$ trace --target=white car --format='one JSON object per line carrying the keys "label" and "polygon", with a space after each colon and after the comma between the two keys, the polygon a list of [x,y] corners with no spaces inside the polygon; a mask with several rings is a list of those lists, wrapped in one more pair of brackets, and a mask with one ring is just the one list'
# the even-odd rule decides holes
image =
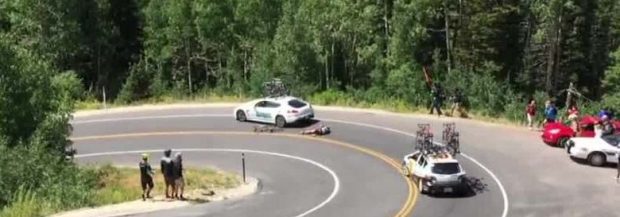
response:
{"label": "white car", "polygon": [[458,161],[448,154],[424,154],[420,151],[417,151],[405,156],[402,163],[404,175],[410,177],[416,182],[421,193],[435,193],[439,192],[444,193],[450,193],[465,194],[469,191],[466,179],[466,173],[461,166]]}
{"label": "white car", "polygon": [[591,138],[579,137],[571,138],[567,143],[566,149],[571,158],[585,160],[592,166],[601,166],[607,163],[618,163],[618,153],[620,153],[620,149],[619,145],[620,139],[620,135],[616,134],[617,135],[613,135],[601,137],[595,137]]}
{"label": "white car", "polygon": [[245,121],[252,121],[271,124],[274,124],[278,127],[283,127],[288,124],[303,120],[309,120],[314,118],[314,112],[311,104],[298,98],[289,96],[285,96],[281,97],[270,97],[258,99],[245,103],[234,109],[234,115],[236,120],[244,122]]}

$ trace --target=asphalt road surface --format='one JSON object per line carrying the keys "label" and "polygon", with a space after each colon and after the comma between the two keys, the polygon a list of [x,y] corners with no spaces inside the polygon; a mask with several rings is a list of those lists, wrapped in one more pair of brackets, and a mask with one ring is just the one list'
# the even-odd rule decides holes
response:
{"label": "asphalt road surface", "polygon": [[[79,158],[80,163],[137,164],[138,155],[127,151],[160,150],[166,148],[179,149],[184,153],[186,164],[194,166],[211,165],[227,170],[240,172],[241,152],[246,151],[248,175],[261,179],[261,189],[254,195],[240,199],[148,214],[143,216],[396,216],[404,212],[406,216],[429,217],[580,216],[620,216],[620,188],[614,179],[616,171],[612,168],[595,168],[571,162],[563,150],[546,146],[540,141],[539,133],[515,128],[464,120],[423,116],[403,115],[316,108],[316,119],[323,121],[332,128],[332,134],[321,139],[289,135],[298,133],[303,126],[295,126],[274,135],[249,133],[256,124],[236,122],[232,116],[232,107],[217,106],[100,113],[101,114],[75,117],[73,137],[79,154],[117,152],[95,157]],[[417,123],[431,123],[437,139],[445,122],[455,122],[460,133],[463,155],[457,156],[472,182],[472,193],[462,197],[446,195],[433,196],[419,195],[400,173],[394,164],[399,163],[403,156],[413,150],[413,138],[410,134],[417,130]],[[159,159],[159,153],[155,153],[151,159]]]}

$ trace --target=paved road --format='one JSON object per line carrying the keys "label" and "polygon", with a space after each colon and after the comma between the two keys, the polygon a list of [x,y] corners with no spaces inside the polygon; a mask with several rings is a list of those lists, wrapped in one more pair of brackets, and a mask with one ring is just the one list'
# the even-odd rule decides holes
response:
{"label": "paved road", "polygon": [[[411,215],[440,217],[448,216],[541,216],[617,216],[620,212],[617,196],[620,191],[612,177],[615,171],[609,168],[593,168],[571,162],[562,151],[542,145],[536,133],[514,128],[463,120],[451,120],[443,118],[325,110],[317,110],[317,118],[329,123],[334,132],[328,138],[353,144],[379,152],[399,161],[401,157],[412,149],[412,138],[402,132],[415,132],[416,123],[431,123],[436,132],[440,132],[442,122],[455,121],[461,133],[462,150],[470,158],[459,158],[470,176],[480,181],[476,193],[463,198],[420,196]],[[377,158],[349,149],[319,142],[293,138],[220,135],[185,135],[141,136],[77,141],[79,153],[161,148],[171,146],[175,148],[237,148],[261,150],[294,155],[314,160],[333,169],[340,179],[342,189],[332,201],[308,216],[393,216],[405,203],[407,196],[407,185],[394,169]],[[232,216],[293,216],[319,203],[328,196],[334,185],[327,173],[309,165],[266,156],[252,156],[257,159],[252,175],[261,179],[264,184],[261,193],[239,201],[197,206],[180,214],[174,211],[178,216],[222,216],[234,210],[241,210]],[[230,116],[232,108],[177,108],[173,109],[95,115],[76,118],[74,137],[136,133],[194,131],[249,131],[251,124],[234,122]],[[203,158],[204,153],[187,153],[191,159],[203,159],[197,164],[208,163],[227,169],[239,169],[233,153],[208,154]],[[112,159],[116,162],[127,163],[133,162],[133,156],[121,156],[87,159],[98,162]],[[302,184],[309,193],[303,193],[293,190]]]}

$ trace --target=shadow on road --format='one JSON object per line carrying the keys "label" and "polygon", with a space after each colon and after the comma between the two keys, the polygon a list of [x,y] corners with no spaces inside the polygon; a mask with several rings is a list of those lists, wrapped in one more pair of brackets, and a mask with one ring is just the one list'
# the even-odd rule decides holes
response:
{"label": "shadow on road", "polygon": [[574,162],[584,166],[588,166],[596,168],[605,169],[610,169],[617,170],[617,164],[613,163],[607,163],[602,166],[591,166],[587,159],[582,159],[571,157],[569,158]]}
{"label": "shadow on road", "polygon": [[476,196],[477,194],[481,194],[488,191],[488,186],[484,181],[482,178],[473,177],[471,176],[467,176],[466,179],[466,189],[462,192],[460,194],[440,193],[434,194],[429,196],[436,198],[467,198]]}

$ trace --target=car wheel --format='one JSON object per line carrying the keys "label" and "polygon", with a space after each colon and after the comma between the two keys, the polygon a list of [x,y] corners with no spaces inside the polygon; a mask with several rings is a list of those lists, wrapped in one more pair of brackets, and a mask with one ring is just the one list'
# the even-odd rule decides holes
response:
{"label": "car wheel", "polygon": [[569,138],[567,137],[563,137],[559,139],[558,142],[557,146],[560,147],[564,148],[565,146],[566,148],[567,143],[569,140]]}
{"label": "car wheel", "polygon": [[418,188],[420,194],[425,194],[428,192],[424,190],[423,181],[422,177],[421,179],[420,177],[418,180],[418,186],[419,190]]}
{"label": "car wheel", "polygon": [[280,116],[277,116],[275,122],[277,127],[282,128],[286,125],[286,119],[285,121],[284,117]]}
{"label": "car wheel", "polygon": [[589,161],[590,165],[595,166],[603,166],[606,162],[605,155],[602,154],[597,152],[590,155],[588,159],[589,159]]}
{"label": "car wheel", "polygon": [[247,121],[247,119],[246,115],[243,111],[239,110],[240,111],[237,111],[236,115],[236,119],[241,122],[243,122]]}

